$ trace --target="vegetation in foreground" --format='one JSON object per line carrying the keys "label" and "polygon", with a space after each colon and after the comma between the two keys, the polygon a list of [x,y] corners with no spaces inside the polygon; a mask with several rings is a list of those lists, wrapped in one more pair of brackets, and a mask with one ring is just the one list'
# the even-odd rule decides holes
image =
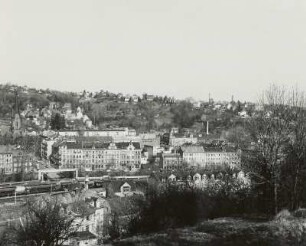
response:
{"label": "vegetation in foreground", "polygon": [[306,215],[305,210],[300,209],[291,214],[288,210],[282,210],[273,220],[263,220],[245,219],[230,217],[219,218],[210,220],[206,220],[192,227],[188,227],[172,229],[167,229],[160,232],[147,234],[137,235],[119,240],[114,241],[114,245],[122,246],[131,245],[203,245],[214,246],[219,245],[223,246],[230,245],[236,246],[243,245],[255,246],[259,245],[263,246],[296,245],[305,245],[306,241]]}

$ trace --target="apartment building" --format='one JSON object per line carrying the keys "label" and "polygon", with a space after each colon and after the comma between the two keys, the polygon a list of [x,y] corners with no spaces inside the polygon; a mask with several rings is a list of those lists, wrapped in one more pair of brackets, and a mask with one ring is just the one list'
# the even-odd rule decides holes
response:
{"label": "apartment building", "polygon": [[92,170],[106,170],[111,169],[124,170],[128,170],[132,171],[140,169],[141,165],[141,151],[140,144],[135,142],[84,142],[86,141],[78,142],[72,142],[65,141],[53,145],[54,147],[53,158],[51,158],[54,162],[58,164],[60,168],[84,168]]}
{"label": "apartment building", "polygon": [[162,165],[163,170],[164,169],[178,169],[182,168],[183,164],[183,159],[180,153],[163,153],[162,152],[160,160]]}
{"label": "apartment building", "polygon": [[210,166],[218,166],[227,165],[231,167],[240,167],[241,161],[241,151],[233,148],[225,147],[205,147],[198,145],[187,145],[181,147],[181,152],[183,161],[192,166],[196,166],[202,168]]}
{"label": "apartment building", "polygon": [[6,174],[10,174],[13,173],[13,154],[8,146],[0,146],[0,173]]}
{"label": "apartment building", "polygon": [[43,139],[41,143],[41,157],[46,160],[49,160],[50,155],[51,157],[52,152],[52,148],[53,144],[57,141],[54,139]]}
{"label": "apartment building", "polygon": [[24,172],[30,172],[33,168],[33,157],[31,154],[27,154],[25,153],[21,150],[15,149],[11,146],[0,146],[0,173],[7,174],[19,173]]}

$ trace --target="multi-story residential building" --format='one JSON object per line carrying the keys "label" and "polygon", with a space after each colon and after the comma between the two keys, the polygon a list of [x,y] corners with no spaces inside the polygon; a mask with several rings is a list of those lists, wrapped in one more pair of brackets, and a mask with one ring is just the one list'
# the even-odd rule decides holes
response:
{"label": "multi-story residential building", "polygon": [[198,165],[204,165],[206,160],[206,155],[203,147],[199,145],[183,145],[182,147],[181,145],[181,150],[183,161],[191,165],[197,166]]}
{"label": "multi-story residential building", "polygon": [[123,169],[132,170],[136,170],[140,168],[141,164],[141,149],[139,143],[131,142],[119,142],[121,143],[107,142],[102,143],[100,142],[72,142],[64,141],[58,144],[54,144],[53,147],[52,160],[59,165],[60,168],[86,168],[92,170],[101,170],[114,169],[125,170]]}
{"label": "multi-story residential building", "polygon": [[57,141],[55,139],[51,139],[47,138],[48,139],[43,139],[41,143],[41,157],[46,160],[49,160],[50,155],[51,157],[52,152],[52,148],[53,144]]}
{"label": "multi-story residential building", "polygon": [[182,168],[183,160],[182,155],[181,157],[180,153],[162,153],[160,161],[161,161],[162,167],[164,169],[178,169]]}
{"label": "multi-story residential building", "polygon": [[9,174],[13,172],[13,155],[11,151],[8,146],[0,146],[0,173]]}
{"label": "multi-story residential building", "polygon": [[205,147],[198,145],[187,145],[181,147],[181,150],[183,161],[192,166],[202,167],[227,165],[231,167],[240,167],[241,159],[241,151],[232,148],[224,147]]}
{"label": "multi-story residential building", "polygon": [[33,168],[33,157],[31,154],[27,154],[25,153],[21,150],[14,149],[10,146],[0,146],[0,173],[7,174],[17,173],[26,172],[24,173],[31,171]]}
{"label": "multi-story residential building", "polygon": [[241,150],[233,148],[227,147],[219,148],[221,147],[209,147],[211,148],[206,148],[204,149],[206,154],[206,165],[210,166],[214,166],[227,165],[231,167],[238,167],[239,169],[241,162]]}
{"label": "multi-story residential building", "polygon": [[20,150],[16,150],[14,151],[13,152],[13,173],[23,173],[21,172],[27,173],[33,170],[34,168],[33,161],[34,163],[34,156],[31,154],[24,153],[24,152]]}

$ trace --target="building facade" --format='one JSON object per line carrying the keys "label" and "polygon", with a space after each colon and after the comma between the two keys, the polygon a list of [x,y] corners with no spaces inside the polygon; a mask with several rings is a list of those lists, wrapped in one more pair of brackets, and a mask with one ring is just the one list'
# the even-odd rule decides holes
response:
{"label": "building facade", "polygon": [[114,142],[109,143],[91,142],[68,142],[64,141],[58,145],[54,145],[57,149],[58,153],[54,153],[56,159],[60,168],[84,168],[89,169],[93,171],[98,170],[106,170],[110,169],[123,170],[129,170],[131,171],[140,169],[141,165],[141,149],[139,143],[131,142],[127,143],[127,142],[114,143]]}
{"label": "building facade", "polygon": [[25,173],[29,172],[33,170],[33,163],[34,157],[30,154],[25,153],[21,150],[14,149],[10,146],[0,146],[0,173],[7,174],[20,173],[24,172]]}
{"label": "building facade", "polygon": [[52,148],[53,144],[57,141],[53,139],[43,139],[41,143],[41,157],[46,160],[49,160],[50,155],[51,157],[52,152]]}
{"label": "building facade", "polygon": [[239,168],[241,163],[241,151],[232,148],[222,147],[205,147],[197,145],[189,145],[181,147],[181,151],[183,162],[187,163],[188,165],[203,168],[207,167],[222,166],[237,167]]}
{"label": "building facade", "polygon": [[183,165],[183,159],[180,153],[162,153],[160,161],[161,161],[162,167],[164,169],[181,169]]}

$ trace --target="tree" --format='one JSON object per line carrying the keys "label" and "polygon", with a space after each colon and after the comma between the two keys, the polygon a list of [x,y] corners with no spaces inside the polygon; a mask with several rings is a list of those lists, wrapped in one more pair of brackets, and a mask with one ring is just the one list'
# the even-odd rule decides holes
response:
{"label": "tree", "polygon": [[115,239],[119,237],[120,237],[120,233],[119,218],[118,214],[115,212],[113,213],[112,214],[110,220],[110,225],[108,229],[108,232],[111,238],[111,239]]}
{"label": "tree", "polygon": [[285,180],[283,187],[287,190],[284,191],[289,194],[290,200],[290,209],[294,210],[300,207],[302,200],[306,200],[303,196],[303,192],[305,184],[303,177],[305,176],[306,172],[306,111],[305,107],[306,103],[304,94],[295,89],[291,91],[290,107],[291,105],[290,116],[291,120],[290,124],[291,130],[290,140],[286,150],[287,159],[286,160],[286,165],[283,171],[284,171],[283,179]]}
{"label": "tree", "polygon": [[51,121],[51,129],[54,130],[60,130],[64,128],[65,128],[65,120],[63,116],[62,116],[58,113],[56,113],[56,114],[52,116]]}
{"label": "tree", "polygon": [[286,159],[285,150],[290,140],[289,136],[291,132],[290,125],[291,118],[290,115],[290,109],[289,105],[290,101],[286,89],[273,85],[264,93],[261,103],[264,109],[264,110],[250,120],[249,125],[249,129],[254,144],[254,149],[252,152],[252,173],[259,178],[264,186],[264,190],[265,196],[269,199],[272,194],[273,199],[273,203],[272,207],[275,214],[278,212],[279,206],[278,202],[279,200],[279,189],[281,181],[281,174],[282,166]]}
{"label": "tree", "polygon": [[31,200],[27,202],[23,218],[20,219],[21,225],[11,228],[7,231],[5,240],[15,245],[26,246],[30,245],[45,246],[45,245],[52,246],[58,246],[62,245],[77,231],[77,227],[73,225],[76,217],[68,215],[63,212],[61,204],[56,200],[51,200],[51,198],[44,198],[38,201]]}
{"label": "tree", "polygon": [[250,140],[249,134],[245,128],[241,126],[236,126],[232,128],[231,128],[225,133],[225,137],[229,142],[233,143],[237,146],[241,148],[243,148],[247,146],[249,144]]}
{"label": "tree", "polygon": [[181,101],[180,103],[176,105],[172,105],[171,110],[172,113],[174,114],[173,119],[175,124],[183,128],[186,127],[191,127],[194,123],[196,119],[197,115],[196,114],[193,110],[193,106],[190,102],[186,101]]}

